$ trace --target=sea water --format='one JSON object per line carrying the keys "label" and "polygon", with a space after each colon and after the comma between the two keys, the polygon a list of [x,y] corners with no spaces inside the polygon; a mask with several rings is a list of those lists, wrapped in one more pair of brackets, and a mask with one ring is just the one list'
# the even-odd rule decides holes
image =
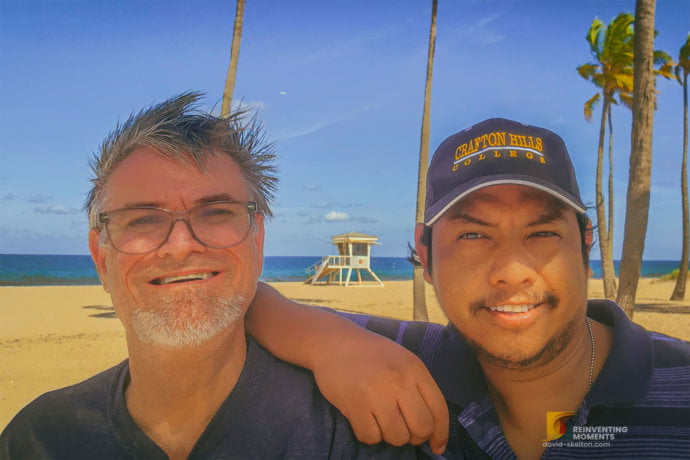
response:
{"label": "sea water", "polygon": [[[30,255],[0,254],[0,286],[73,285],[99,285],[99,280],[90,257],[86,255]],[[264,262],[264,267],[261,279],[265,281],[304,281],[307,277],[306,269],[322,259],[318,256],[289,257],[285,256],[266,256]],[[382,281],[393,280],[412,280],[413,267],[405,257],[372,257],[371,268]],[[642,277],[658,277],[670,272],[679,266],[679,261],[665,261],[651,260],[642,262]],[[601,262],[594,259],[591,263],[595,278],[601,278]],[[615,261],[615,267],[618,271],[619,262]],[[366,274],[362,271],[364,279],[369,279]]]}
{"label": "sea water", "polygon": [[[30,255],[0,254],[0,286],[75,285],[98,285],[100,282],[90,257],[85,255]],[[264,267],[261,279],[268,282],[281,281],[304,281],[307,277],[306,269],[321,260],[320,256],[306,257],[269,257],[264,257]],[[404,280],[412,278],[412,266],[404,257],[373,257],[371,263],[371,269],[383,280]],[[363,279],[372,279],[363,272]]]}

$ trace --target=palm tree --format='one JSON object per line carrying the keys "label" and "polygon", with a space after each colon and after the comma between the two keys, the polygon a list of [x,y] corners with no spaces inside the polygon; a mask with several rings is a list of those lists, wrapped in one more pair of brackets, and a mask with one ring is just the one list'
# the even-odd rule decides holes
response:
{"label": "palm tree", "polygon": [[[609,299],[615,298],[616,292],[615,272],[612,253],[613,239],[613,130],[611,116],[611,106],[618,103],[618,99],[626,105],[630,105],[633,82],[633,16],[628,13],[621,13],[611,21],[608,27],[599,19],[595,18],[586,37],[595,61],[577,67],[577,71],[584,78],[593,82],[601,91],[585,102],[584,111],[585,118],[589,121],[592,119],[594,107],[603,100],[598,143],[595,189],[598,236],[602,267],[605,297]],[[608,220],[607,222],[602,182],[603,154],[607,120],[609,128]]]}
{"label": "palm tree", "polygon": [[[435,46],[436,32],[437,0],[432,0],[432,8],[428,50],[427,66],[423,113],[421,132],[417,190],[416,217],[415,223],[423,222],[424,209],[426,196],[426,180],[428,164],[430,129],[430,110],[433,66]],[[413,320],[428,321],[428,312],[426,304],[425,283],[422,268],[415,264],[413,274]]]}
{"label": "palm tree", "polygon": [[678,62],[675,68],[675,75],[677,80],[681,85],[683,89],[683,146],[681,174],[682,213],[683,231],[682,250],[680,266],[674,290],[670,300],[683,300],[685,295],[685,290],[688,272],[688,262],[690,242],[690,231],[688,203],[688,188],[687,165],[688,141],[688,76],[690,73],[690,33],[680,50]]}
{"label": "palm tree", "polygon": [[231,48],[231,56],[225,83],[221,109],[221,117],[228,117],[231,109],[233,94],[237,71],[242,31],[245,0],[237,0],[236,7],[236,11]]}
{"label": "palm tree", "polygon": [[634,50],[635,54],[633,104],[633,120],[629,175],[627,193],[623,249],[620,270],[620,284],[617,297],[617,304],[632,318],[634,310],[635,297],[639,279],[648,219],[651,172],[653,119],[655,107],[654,43],[655,33],[655,0],[636,0]]}

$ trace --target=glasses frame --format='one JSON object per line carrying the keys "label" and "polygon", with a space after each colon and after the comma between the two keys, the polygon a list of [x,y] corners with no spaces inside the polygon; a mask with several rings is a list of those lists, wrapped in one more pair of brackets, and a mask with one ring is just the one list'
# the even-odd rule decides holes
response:
{"label": "glasses frame", "polygon": [[[168,242],[169,237],[173,230],[175,224],[179,221],[184,222],[193,239],[205,247],[216,249],[224,249],[235,246],[243,242],[251,231],[254,214],[258,211],[257,203],[253,201],[245,202],[224,200],[226,201],[216,201],[200,204],[183,211],[175,211],[157,207],[149,206],[143,206],[120,208],[113,210],[102,212],[98,214],[99,230],[101,231],[105,230],[108,243],[117,251],[124,254],[133,255],[141,255],[150,253],[156,251]],[[170,226],[163,240],[154,248],[145,252],[130,252],[124,251],[118,248],[113,241],[109,227],[111,214],[126,210],[148,210],[146,209],[167,212],[171,217]],[[198,237],[194,231],[189,219],[192,212],[200,208],[223,203],[238,204],[242,205],[246,208],[248,219],[250,220],[247,232],[238,242],[225,246],[218,246],[207,244]]]}

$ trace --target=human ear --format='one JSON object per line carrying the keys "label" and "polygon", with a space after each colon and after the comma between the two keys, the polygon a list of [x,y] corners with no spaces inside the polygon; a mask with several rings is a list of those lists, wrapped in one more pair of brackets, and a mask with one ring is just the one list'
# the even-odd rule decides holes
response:
{"label": "human ear", "polygon": [[424,279],[429,283],[432,284],[429,262],[430,241],[424,241],[424,234],[426,230],[426,226],[422,223],[418,223],[415,228],[415,249],[419,258],[420,262],[422,266]]}
{"label": "human ear", "polygon": [[[585,227],[585,242],[587,254],[587,258],[589,261],[593,240],[593,225],[591,220],[588,218]],[[587,265],[587,277],[590,278],[592,277],[593,273],[591,266]]]}
{"label": "human ear", "polygon": [[256,245],[259,262],[258,263],[258,276],[260,276],[262,272],[263,266],[263,250],[265,234],[264,219],[264,215],[258,213],[254,215],[254,234],[253,236],[255,245]]}
{"label": "human ear", "polygon": [[107,283],[106,251],[104,247],[101,243],[101,232],[97,229],[91,229],[89,233],[89,249],[95,266],[104,289],[106,292],[110,292]]}
{"label": "human ear", "polygon": [[585,228],[585,242],[587,247],[588,255],[588,257],[591,250],[593,239],[593,227],[591,219],[587,219],[587,222]]}

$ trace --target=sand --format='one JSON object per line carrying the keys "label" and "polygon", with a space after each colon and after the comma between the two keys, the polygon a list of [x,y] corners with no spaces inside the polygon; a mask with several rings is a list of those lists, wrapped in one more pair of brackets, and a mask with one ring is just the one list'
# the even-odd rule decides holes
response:
{"label": "sand", "polygon": [[[78,382],[123,360],[127,355],[123,329],[115,314],[109,297],[100,286],[62,286],[58,287],[0,287],[0,430],[4,428],[11,418],[26,404],[44,392]],[[271,283],[289,297],[305,303],[352,311],[403,319],[412,319],[412,281],[407,281],[385,282],[385,287],[308,286],[301,283]],[[690,340],[690,291],[686,302],[668,302],[674,282],[655,283],[648,279],[642,279],[637,298],[638,307],[634,315],[634,320],[647,328]],[[426,287],[430,321],[445,323],[446,319],[431,289]],[[590,288],[590,298],[601,297],[603,291],[601,281],[592,281]]]}

